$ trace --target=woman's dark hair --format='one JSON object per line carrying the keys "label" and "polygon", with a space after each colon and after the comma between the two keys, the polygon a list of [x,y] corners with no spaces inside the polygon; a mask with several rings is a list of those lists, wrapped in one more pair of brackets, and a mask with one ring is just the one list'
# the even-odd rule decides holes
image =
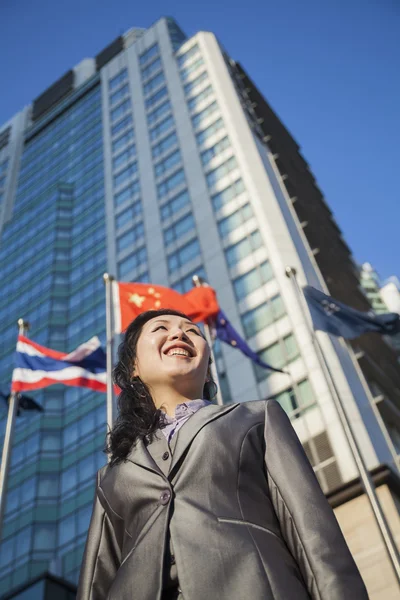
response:
{"label": "woman's dark hair", "polygon": [[[135,441],[141,437],[148,436],[151,440],[156,430],[164,425],[164,412],[156,408],[149,390],[145,383],[137,376],[131,376],[135,364],[137,344],[143,327],[149,320],[164,315],[175,315],[188,319],[187,315],[178,311],[167,309],[160,310],[149,310],[139,315],[128,327],[125,333],[124,338],[118,349],[118,362],[113,371],[114,381],[121,390],[118,399],[119,414],[107,436],[108,442],[105,447],[104,451],[112,456],[108,465],[112,466],[123,461],[126,457]],[[204,385],[203,398],[210,400],[216,395],[212,393],[216,388],[215,382],[211,379]]]}

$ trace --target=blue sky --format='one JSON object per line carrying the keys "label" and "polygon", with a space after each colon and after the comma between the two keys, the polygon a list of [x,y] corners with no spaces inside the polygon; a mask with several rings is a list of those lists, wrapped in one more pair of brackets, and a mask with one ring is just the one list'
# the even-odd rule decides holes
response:
{"label": "blue sky", "polygon": [[174,16],[188,36],[205,29],[213,31],[232,57],[240,61],[300,145],[348,243],[358,262],[370,261],[384,279],[393,274],[400,276],[399,228],[400,220],[398,177],[400,157],[400,109],[399,44],[400,6],[397,0],[337,0],[329,2],[318,0],[269,0],[232,3],[225,0],[194,3],[180,0],[144,2],[121,0],[71,0],[62,3],[50,0],[3,0],[0,6],[0,55],[2,59],[2,91],[0,95],[0,123],[3,123],[83,58],[93,56],[131,26],[148,27],[162,15]]}

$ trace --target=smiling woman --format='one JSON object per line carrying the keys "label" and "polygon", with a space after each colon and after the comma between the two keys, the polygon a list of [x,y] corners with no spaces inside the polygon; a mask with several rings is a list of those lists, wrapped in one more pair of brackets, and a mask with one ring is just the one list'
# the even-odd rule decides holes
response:
{"label": "smiling woman", "polygon": [[[148,311],[138,316],[126,330],[124,340],[119,348],[119,360],[114,370],[114,380],[121,390],[118,400],[119,415],[109,435],[109,442],[106,450],[110,455],[110,466],[118,463],[125,459],[133,443],[139,438],[146,436],[151,441],[158,429],[166,426],[165,415],[173,415],[177,405],[188,400],[199,399],[212,400],[216,386],[212,379],[209,367],[211,361],[209,348],[199,327],[187,318],[185,314],[169,309],[157,311]],[[190,357],[167,356],[168,351],[180,347],[190,353]]]}
{"label": "smiling woman", "polygon": [[137,346],[137,359],[133,373],[134,377],[138,377],[142,383],[146,385],[150,392],[156,408],[162,408],[168,415],[173,416],[177,405],[187,401],[203,397],[203,392],[207,376],[209,381],[210,377],[208,370],[210,358],[210,351],[199,327],[185,317],[171,314],[153,318],[144,325]]}
{"label": "smiling woman", "polygon": [[213,383],[210,376],[210,350],[199,328],[183,314],[170,310],[142,312],[127,329],[113,376],[121,389],[119,400],[120,413],[109,434],[110,463],[98,471],[96,496],[80,575],[77,600],[239,600],[246,597],[255,600],[367,600],[367,593],[332,511],[323,494],[302,447],[283,409],[275,400],[248,402],[219,406],[208,401]]}

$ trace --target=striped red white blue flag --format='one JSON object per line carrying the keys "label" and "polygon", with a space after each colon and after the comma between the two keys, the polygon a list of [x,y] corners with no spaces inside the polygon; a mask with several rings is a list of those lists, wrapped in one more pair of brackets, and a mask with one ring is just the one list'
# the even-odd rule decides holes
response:
{"label": "striped red white blue flag", "polygon": [[94,337],[81,345],[75,350],[68,354],[47,348],[36,343],[24,336],[20,335],[17,342],[16,361],[12,379],[12,391],[18,392],[43,388],[58,383],[70,386],[84,387],[101,392],[107,392],[106,379],[106,354],[102,347],[98,338]]}

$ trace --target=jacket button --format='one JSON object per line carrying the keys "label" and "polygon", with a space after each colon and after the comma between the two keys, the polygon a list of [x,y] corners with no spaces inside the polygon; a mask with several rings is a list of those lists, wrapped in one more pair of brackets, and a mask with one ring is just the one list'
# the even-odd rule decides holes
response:
{"label": "jacket button", "polygon": [[165,490],[160,496],[160,501],[162,505],[167,505],[171,497],[171,493],[169,490]]}
{"label": "jacket button", "polygon": [[169,457],[169,451],[168,453],[167,451],[163,453],[162,458],[163,460],[167,460]]}

